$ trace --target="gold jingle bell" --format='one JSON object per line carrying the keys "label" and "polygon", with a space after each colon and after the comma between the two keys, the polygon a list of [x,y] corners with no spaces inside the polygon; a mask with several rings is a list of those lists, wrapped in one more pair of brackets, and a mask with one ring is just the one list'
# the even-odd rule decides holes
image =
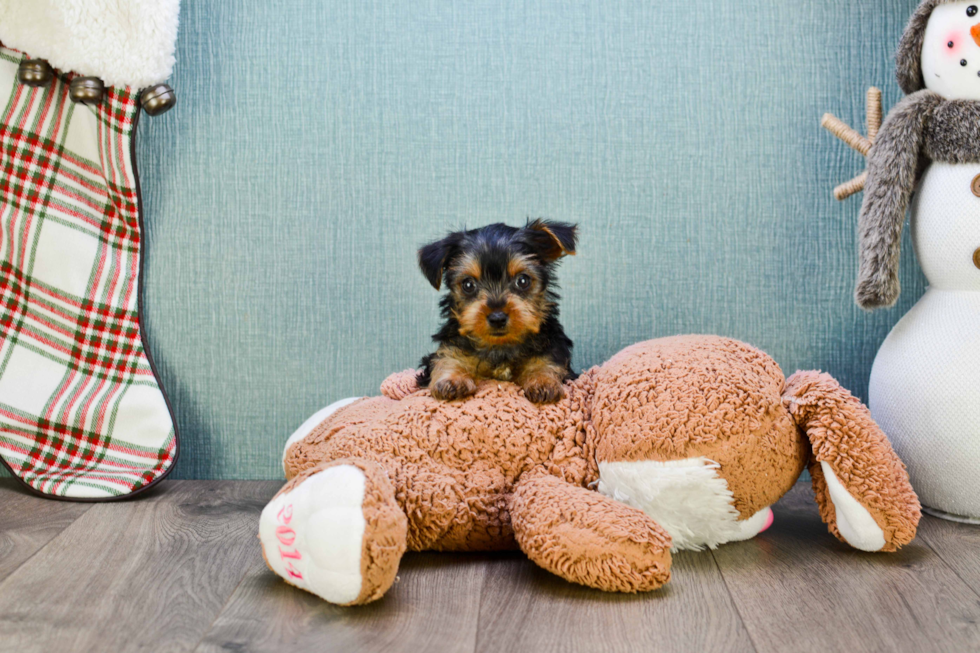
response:
{"label": "gold jingle bell", "polygon": [[33,87],[40,87],[48,84],[54,79],[54,71],[47,61],[42,59],[25,59],[20,62],[17,72],[17,78],[23,84]]}
{"label": "gold jingle bell", "polygon": [[98,105],[102,100],[105,91],[105,87],[101,79],[94,77],[76,77],[71,80],[69,91],[71,99],[76,102],[89,105]]}
{"label": "gold jingle bell", "polygon": [[141,106],[147,114],[151,116],[156,116],[165,113],[175,106],[176,102],[176,96],[174,91],[168,84],[159,84],[143,90],[140,97]]}

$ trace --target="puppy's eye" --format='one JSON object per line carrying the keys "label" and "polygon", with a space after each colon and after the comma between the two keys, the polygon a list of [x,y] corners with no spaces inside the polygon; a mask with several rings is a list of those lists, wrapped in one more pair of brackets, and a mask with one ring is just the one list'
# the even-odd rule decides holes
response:
{"label": "puppy's eye", "polygon": [[461,283],[461,288],[464,293],[468,295],[471,295],[476,292],[477,285],[474,279],[467,277]]}
{"label": "puppy's eye", "polygon": [[978,14],[978,7],[975,5],[970,5],[966,10],[966,12],[967,16],[972,17]]}
{"label": "puppy's eye", "polygon": [[515,282],[517,288],[523,291],[529,289],[531,285],[531,279],[529,275],[525,274],[521,274],[516,277]]}

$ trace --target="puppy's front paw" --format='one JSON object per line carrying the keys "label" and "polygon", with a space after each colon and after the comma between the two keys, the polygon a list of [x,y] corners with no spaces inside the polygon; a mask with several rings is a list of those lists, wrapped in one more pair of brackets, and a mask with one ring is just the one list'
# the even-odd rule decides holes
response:
{"label": "puppy's front paw", "polygon": [[458,375],[443,378],[436,381],[432,384],[431,390],[433,397],[439,400],[446,401],[450,401],[465,398],[475,394],[477,387],[475,381],[469,376]]}
{"label": "puppy's front paw", "polygon": [[537,376],[526,380],[523,386],[526,398],[533,403],[538,404],[546,404],[555,403],[564,398],[565,394],[563,386],[561,382],[551,376]]}

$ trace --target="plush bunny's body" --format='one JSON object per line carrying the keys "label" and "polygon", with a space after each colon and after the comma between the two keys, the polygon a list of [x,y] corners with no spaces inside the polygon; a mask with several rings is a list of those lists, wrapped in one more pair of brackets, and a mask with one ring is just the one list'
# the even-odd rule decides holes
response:
{"label": "plush bunny's body", "polygon": [[554,405],[534,406],[513,383],[484,381],[473,398],[443,403],[413,386],[412,371],[393,376],[382,386],[386,396],[355,400],[319,413],[287,443],[284,464],[289,482],[262,512],[260,537],[269,567],[289,582],[337,604],[361,604],[380,598],[392,583],[404,550],[486,551],[519,547],[537,564],[569,580],[605,590],[632,592],[654,590],[670,580],[670,549],[710,547],[755,536],[772,522],[771,505],[790,489],[804,467],[809,465],[822,516],[837,537],[864,551],[893,551],[913,538],[920,511],[902,465],[864,407],[828,376],[806,371],[786,380],[773,360],[752,347],[724,338],[689,336],[639,343],[566,385],[566,398]]}

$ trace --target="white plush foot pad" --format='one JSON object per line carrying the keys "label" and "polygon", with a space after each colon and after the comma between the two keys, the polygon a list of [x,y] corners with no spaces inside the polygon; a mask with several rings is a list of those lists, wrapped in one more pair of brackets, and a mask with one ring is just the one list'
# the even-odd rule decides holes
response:
{"label": "white plush foot pad", "polygon": [[358,598],[362,587],[361,560],[365,522],[362,508],[366,481],[364,473],[354,465],[338,465],[314,474],[291,491],[276,498],[265,507],[260,518],[259,536],[267,560],[274,571],[293,585],[311,592],[332,603],[349,604]]}
{"label": "white plush foot pad", "polygon": [[837,528],[843,538],[853,547],[862,551],[875,552],[880,551],[886,543],[883,531],[877,524],[871,514],[846,490],[834,473],[828,463],[821,461],[821,468],[825,477],[830,497],[835,509]]}
{"label": "white plush foot pad", "polygon": [[337,401],[320,410],[305,421],[287,440],[283,449],[283,463],[285,468],[285,460],[286,454],[290,446],[294,443],[301,440],[311,433],[315,428],[325,421],[328,417],[342,408],[353,403],[363,397],[352,397]]}

